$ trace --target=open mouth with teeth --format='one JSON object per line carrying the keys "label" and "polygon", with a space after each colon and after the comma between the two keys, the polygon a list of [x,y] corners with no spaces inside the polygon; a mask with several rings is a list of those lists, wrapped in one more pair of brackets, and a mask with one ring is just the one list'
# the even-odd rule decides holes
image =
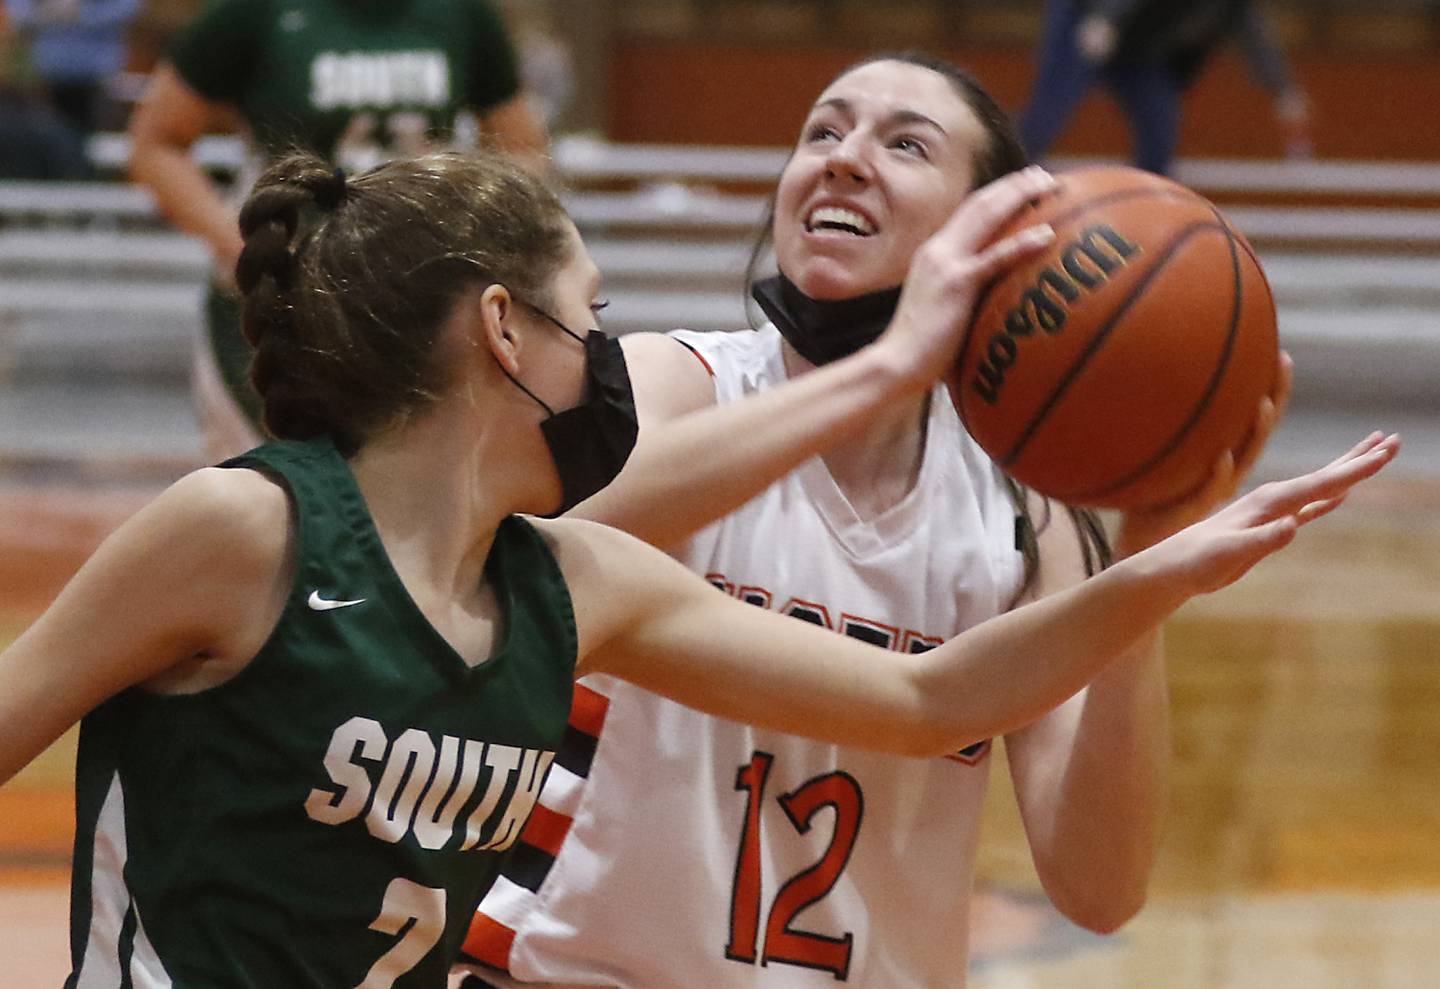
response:
{"label": "open mouth with teeth", "polygon": [[875,227],[870,221],[858,212],[840,207],[827,206],[817,208],[810,213],[805,222],[806,232],[826,231],[847,234],[852,236],[867,237],[875,233]]}

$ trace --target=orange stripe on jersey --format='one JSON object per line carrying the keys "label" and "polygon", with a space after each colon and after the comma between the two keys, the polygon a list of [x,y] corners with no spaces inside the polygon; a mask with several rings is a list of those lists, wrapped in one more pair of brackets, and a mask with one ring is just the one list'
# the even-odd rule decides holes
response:
{"label": "orange stripe on jersey", "polygon": [[702,365],[712,379],[716,376],[713,367],[703,355],[697,350],[688,344],[677,339],[676,342],[679,343],[697,359]]}
{"label": "orange stripe on jersey", "polygon": [[576,684],[574,688],[569,724],[584,734],[598,738],[601,733],[608,708],[608,698],[601,694],[580,684]]}
{"label": "orange stripe on jersey", "polygon": [[467,936],[462,946],[463,952],[477,960],[503,971],[508,971],[509,958],[517,932],[484,914],[477,912],[471,919]]}
{"label": "orange stripe on jersey", "polygon": [[562,844],[572,823],[572,819],[557,813],[541,805],[536,803],[521,836],[522,841],[547,853],[552,857],[558,856]]}

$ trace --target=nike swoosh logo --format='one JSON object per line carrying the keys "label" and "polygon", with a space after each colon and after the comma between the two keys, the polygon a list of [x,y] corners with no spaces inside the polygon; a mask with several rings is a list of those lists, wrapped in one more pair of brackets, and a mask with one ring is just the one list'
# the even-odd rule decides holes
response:
{"label": "nike swoosh logo", "polygon": [[307,600],[308,608],[317,611],[325,611],[349,607],[363,603],[367,599],[345,600],[333,600],[322,598],[318,590],[313,590]]}

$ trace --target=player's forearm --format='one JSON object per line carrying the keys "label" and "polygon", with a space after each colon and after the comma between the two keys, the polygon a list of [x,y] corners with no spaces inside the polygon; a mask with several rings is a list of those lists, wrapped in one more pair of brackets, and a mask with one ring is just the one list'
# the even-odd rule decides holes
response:
{"label": "player's forearm", "polygon": [[572,514],[618,527],[656,546],[671,546],[736,509],[809,458],[860,433],[880,411],[904,402],[918,402],[928,386],[878,343],[853,356],[799,376],[784,385],[738,401],[716,405],[642,429],[635,451],[617,481]]}
{"label": "player's forearm", "polygon": [[611,629],[582,660],[582,672],[611,673],[710,714],[845,745],[923,758],[941,755],[1026,725],[1079,690],[1185,598],[1175,582],[1137,567],[1118,566],[1077,587],[978,625],[928,653],[895,655],[713,592],[693,579],[657,568],[640,553],[621,563],[625,545],[616,544],[604,559],[636,582],[634,590],[615,586],[613,573],[598,575],[588,586],[584,575],[567,573],[583,638],[591,601],[599,599],[643,602],[635,613],[621,616],[613,606],[599,611]]}
{"label": "player's forearm", "polygon": [[[1112,751],[1142,749],[1146,766],[1162,750],[1143,723],[1130,715],[1151,707],[1157,686],[1163,698],[1163,672],[1154,669],[1159,660],[1148,647],[1159,624],[1190,595],[1175,582],[1149,573],[1148,560],[1126,561],[1081,584],[985,622],[921,658],[932,663],[922,692],[934,717],[972,725],[968,742],[1012,732],[1034,723],[1099,677],[1109,677],[1092,717],[1127,726],[1108,741]],[[1136,775],[1137,793],[1150,792],[1143,772]],[[953,666],[968,666],[973,675],[957,678]],[[1117,708],[1128,711],[1124,717],[1113,717]],[[1142,796],[1135,805],[1146,805],[1150,798]]]}
{"label": "player's forearm", "polygon": [[156,141],[140,138],[133,141],[130,169],[131,179],[150,188],[160,210],[178,229],[201,238],[209,245],[219,267],[223,270],[232,269],[242,246],[236,213],[221,197],[210,179],[190,155],[189,150]]}
{"label": "player's forearm", "polygon": [[1021,808],[1039,877],[1055,905],[1076,924],[1101,932],[1113,931],[1132,917],[1143,903],[1163,824],[1170,745],[1167,684],[1158,635],[1149,635],[1094,679],[1079,699],[1006,739]]}
{"label": "player's forearm", "polygon": [[[1183,585],[1137,560],[1121,564],[1073,588],[987,621],[922,655],[886,655],[857,642],[699,588],[687,588],[619,626],[619,634],[587,662],[586,672],[609,672],[711,714],[836,743],[918,757],[938,756],[1027,725],[1072,696],[1134,645],[1187,597]],[[647,592],[628,594],[610,587],[608,595],[644,601]],[[766,657],[757,668],[751,657]]]}

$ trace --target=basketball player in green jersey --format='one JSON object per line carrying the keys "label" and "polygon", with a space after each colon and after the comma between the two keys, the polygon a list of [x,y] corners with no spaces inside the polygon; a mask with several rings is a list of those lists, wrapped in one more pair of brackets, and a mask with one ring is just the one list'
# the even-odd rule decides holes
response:
{"label": "basketball player in green jersey", "polygon": [[[1262,489],[1076,587],[981,624],[925,654],[893,654],[721,595],[679,563],[622,532],[580,520],[525,519],[515,513],[557,514],[611,480],[637,436],[628,378],[617,342],[592,329],[600,276],[563,209],[541,182],[501,158],[436,154],[393,162],[352,180],[303,153],[268,169],[240,214],[246,243],[236,270],[267,428],[282,440],[183,479],[113,533],[40,619],[0,656],[0,783],[81,718],[70,986],[339,988],[442,987],[479,899],[521,833],[533,844],[556,822],[533,806],[546,769],[580,741],[566,726],[572,677],[595,672],[619,676],[711,713],[839,743],[935,756],[1022,725],[1074,692],[1192,595],[1228,584],[1393,458],[1399,440],[1375,435],[1323,470]],[[926,388],[949,362],[977,286],[1047,240],[1035,229],[983,248],[1005,220],[1052,182],[1033,169],[977,192],[921,251],[896,318],[902,330],[867,349],[875,371]]]}
{"label": "basketball player in green jersey", "polygon": [[205,311],[207,333],[197,349],[194,374],[197,405],[211,456],[229,456],[259,442],[260,402],[244,378],[249,355],[240,334],[232,273],[242,245],[234,217],[238,204],[227,202],[188,152],[193,142],[220,119],[238,116],[262,161],[294,148],[308,149],[354,172],[398,154],[412,154],[451,143],[459,117],[476,114],[483,133],[538,172],[544,169],[546,141],[543,125],[520,81],[514,49],[490,0],[212,0],[176,40],[131,121],[132,176],[151,189],[162,212],[180,229],[203,238],[214,256],[216,273]]}

